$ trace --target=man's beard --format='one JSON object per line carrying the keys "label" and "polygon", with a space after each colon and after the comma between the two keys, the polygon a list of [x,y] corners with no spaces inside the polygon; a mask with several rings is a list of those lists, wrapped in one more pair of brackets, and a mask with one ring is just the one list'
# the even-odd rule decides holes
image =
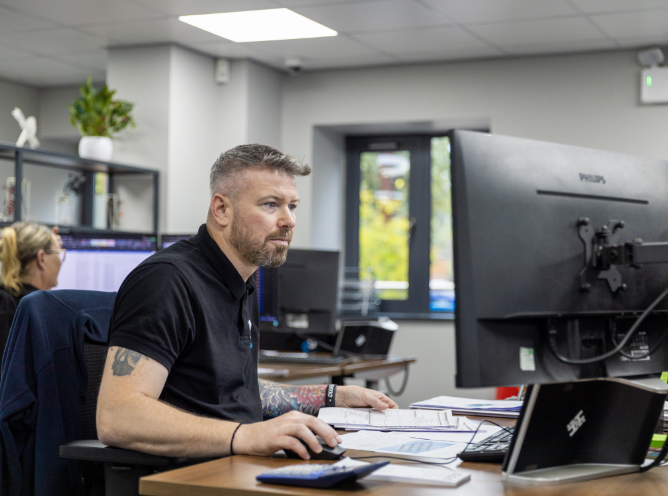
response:
{"label": "man's beard", "polygon": [[[245,260],[254,265],[261,267],[278,267],[284,263],[287,255],[288,249],[292,236],[292,232],[287,228],[277,230],[271,233],[265,238],[263,242],[257,242],[253,240],[251,230],[247,226],[243,219],[237,218],[232,223],[230,234],[230,242],[233,246]],[[274,244],[273,247],[268,244],[271,239],[288,239],[288,246]]]}

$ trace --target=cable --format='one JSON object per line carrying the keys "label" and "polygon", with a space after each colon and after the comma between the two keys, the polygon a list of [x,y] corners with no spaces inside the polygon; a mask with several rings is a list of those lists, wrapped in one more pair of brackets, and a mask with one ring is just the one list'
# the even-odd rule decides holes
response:
{"label": "cable", "polygon": [[599,356],[585,359],[571,359],[561,356],[556,348],[556,341],[555,337],[556,331],[551,330],[548,341],[550,350],[557,360],[570,365],[583,365],[596,363],[611,357],[620,352],[635,332],[639,326],[650,313],[668,294],[668,289],[667,287],[653,303],[645,310],[628,331],[620,343],[611,350]]}
{"label": "cable", "polygon": [[404,374],[402,382],[399,391],[394,391],[390,383],[389,377],[385,378],[386,387],[391,396],[395,396],[395,397],[399,396],[404,393],[405,389],[406,389],[409,375],[409,368],[406,363],[404,366]]}
{"label": "cable", "polygon": [[653,462],[645,466],[641,466],[639,472],[645,472],[651,469],[661,465],[661,464],[668,453],[668,442],[664,441],[662,448],[657,457]]}
{"label": "cable", "polygon": [[[618,353],[623,356],[631,360],[641,360],[646,358],[650,356],[657,351],[657,350],[663,343],[668,336],[668,327],[659,339],[652,348],[643,355],[634,356],[629,354],[622,350]],[[617,343],[613,335],[611,339],[614,345],[617,346]]]}

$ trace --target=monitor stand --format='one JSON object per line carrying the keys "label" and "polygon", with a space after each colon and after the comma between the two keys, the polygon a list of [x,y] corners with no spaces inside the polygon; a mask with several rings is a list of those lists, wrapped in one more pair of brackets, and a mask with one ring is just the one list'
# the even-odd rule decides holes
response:
{"label": "monitor stand", "polygon": [[668,385],[656,377],[645,377],[631,380],[618,378],[590,379],[573,382],[530,386],[503,469],[502,481],[533,485],[562,484],[640,471],[664,406]]}

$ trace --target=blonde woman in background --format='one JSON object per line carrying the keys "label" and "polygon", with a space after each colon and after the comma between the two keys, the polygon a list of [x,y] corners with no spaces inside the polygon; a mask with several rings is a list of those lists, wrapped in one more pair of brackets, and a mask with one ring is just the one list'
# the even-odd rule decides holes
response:
{"label": "blonde woman in background", "polygon": [[2,230],[0,244],[0,272],[1,276],[0,295],[0,352],[4,352],[13,318],[21,299],[28,294],[37,290],[48,290],[56,286],[58,274],[65,257],[65,250],[61,248],[61,242],[57,226],[50,230],[47,226],[30,222],[18,222]]}

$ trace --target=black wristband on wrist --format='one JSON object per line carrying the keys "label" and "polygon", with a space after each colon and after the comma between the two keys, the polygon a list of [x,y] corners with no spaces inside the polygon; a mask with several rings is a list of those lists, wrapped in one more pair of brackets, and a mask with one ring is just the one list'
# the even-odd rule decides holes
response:
{"label": "black wristband on wrist", "polygon": [[325,398],[325,407],[334,407],[335,405],[336,389],[337,386],[335,384],[331,384],[327,386]]}
{"label": "black wristband on wrist", "polygon": [[235,429],[231,438],[230,445],[230,456],[232,456],[234,455],[233,446],[233,442],[236,434],[238,430],[242,424],[240,422]]}

